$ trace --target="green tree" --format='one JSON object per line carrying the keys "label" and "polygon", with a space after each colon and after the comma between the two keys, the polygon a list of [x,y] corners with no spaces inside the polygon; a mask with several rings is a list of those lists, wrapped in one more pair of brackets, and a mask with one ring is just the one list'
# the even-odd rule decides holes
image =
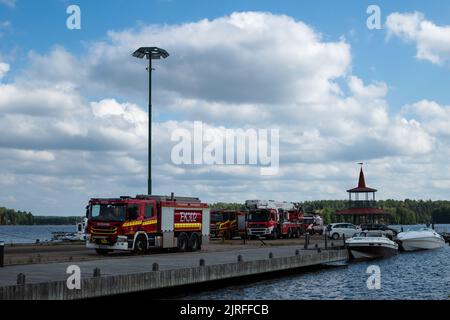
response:
{"label": "green tree", "polygon": [[432,219],[434,223],[441,224],[449,224],[450,222],[450,206],[446,205],[439,208],[433,210],[432,215]]}

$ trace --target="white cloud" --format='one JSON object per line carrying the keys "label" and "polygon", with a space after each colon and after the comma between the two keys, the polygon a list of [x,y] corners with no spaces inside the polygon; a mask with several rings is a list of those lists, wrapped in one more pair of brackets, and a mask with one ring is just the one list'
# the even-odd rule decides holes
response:
{"label": "white cloud", "polygon": [[16,0],[0,0],[0,4],[7,5],[5,6],[11,7],[15,7],[16,3]]}
{"label": "white cloud", "polygon": [[16,153],[17,160],[22,161],[44,161],[46,162],[55,160],[55,157],[53,153],[46,151],[21,150],[17,150]]}
{"label": "white cloud", "polygon": [[[348,72],[351,61],[350,46],[343,41],[326,42],[321,39],[321,35],[305,24],[287,16],[273,15],[268,13],[244,12],[216,19],[169,26],[151,26],[117,32],[109,32],[109,41],[94,43],[85,57],[77,59],[60,47],[56,47],[49,55],[39,55],[34,53],[29,57],[34,63],[33,67],[28,73],[36,78],[40,77],[51,81],[74,82],[79,86],[96,91],[102,89],[132,96],[138,93],[140,97],[146,98],[146,88],[145,63],[131,57],[131,53],[143,43],[153,43],[166,49],[171,55],[168,59],[155,62],[156,67],[154,86],[158,93],[154,99],[170,99],[166,103],[173,104],[176,98],[199,100],[223,103],[266,103],[277,104],[291,102],[295,98],[299,102],[324,100],[337,87],[332,81]],[[58,64],[60,68],[51,68]]]}
{"label": "white cloud", "polygon": [[0,39],[7,33],[11,32],[12,30],[12,25],[10,21],[0,21]]}
{"label": "white cloud", "polygon": [[8,73],[10,69],[10,65],[6,63],[0,62],[0,82],[4,76]]}
{"label": "white cloud", "polygon": [[450,106],[441,105],[434,101],[423,100],[410,105],[403,107],[402,112],[405,116],[414,119],[418,119],[422,124],[422,125],[429,134],[437,137],[441,137],[450,138]]}
{"label": "white cloud", "polygon": [[[133,50],[147,42],[166,48],[171,55],[167,60],[155,62],[154,68],[153,178],[155,192],[197,195],[208,201],[241,201],[245,198],[276,198],[290,200],[345,197],[345,190],[353,185],[358,172],[348,172],[349,164],[363,160],[370,163],[374,178],[380,173],[390,177],[387,181],[374,179],[373,186],[392,192],[391,197],[408,195],[409,189],[402,184],[412,178],[415,171],[426,177],[436,169],[417,162],[433,163],[435,148],[445,148],[436,131],[431,130],[427,118],[410,110],[394,115],[385,99],[389,89],[387,83],[364,81],[351,72],[351,47],[344,41],[327,41],[312,27],[288,17],[266,13],[248,12],[186,24],[162,26],[146,26],[133,30],[110,32],[104,42],[94,42],[86,53],[75,55],[58,45],[45,54],[29,53],[30,65],[19,72],[17,77],[7,83],[0,83],[0,174],[8,183],[8,192],[28,209],[45,214],[82,214],[83,206],[90,196],[115,196],[145,192],[146,181],[148,121],[147,106],[147,76],[144,62],[131,57]],[[280,128],[280,174],[271,178],[259,176],[259,168],[247,166],[174,166],[170,160],[171,149],[174,144],[170,139],[173,130],[183,128],[191,131],[194,119],[202,121],[211,128]],[[429,185],[425,184],[414,190],[415,195],[427,194]],[[434,113],[446,112],[436,104]],[[32,187],[35,192],[31,197],[26,190]],[[399,186],[398,190],[391,189],[391,184]],[[400,177],[394,173],[405,169]]]}
{"label": "white cloud", "polygon": [[387,94],[388,90],[386,83],[377,83],[365,86],[362,80],[354,76],[351,76],[349,82],[349,87],[351,91],[355,96],[372,100],[380,98],[384,98]]}
{"label": "white cloud", "polygon": [[423,14],[419,12],[415,12],[413,13],[392,13],[387,17],[386,24],[389,36],[396,36],[408,41],[415,42],[417,49],[417,58],[420,59],[429,61],[435,64],[445,64],[450,58],[450,26],[439,26],[431,21],[427,20]]}

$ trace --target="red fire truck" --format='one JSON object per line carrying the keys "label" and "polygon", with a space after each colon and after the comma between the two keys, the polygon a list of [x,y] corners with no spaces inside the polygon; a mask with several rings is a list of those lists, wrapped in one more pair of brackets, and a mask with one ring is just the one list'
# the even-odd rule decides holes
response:
{"label": "red fire truck", "polygon": [[254,238],[262,236],[274,239],[282,237],[292,238],[301,236],[302,228],[300,221],[303,216],[303,213],[299,204],[287,202],[279,202],[270,200],[266,201],[262,200],[246,200],[246,206],[249,210],[247,217],[247,234],[250,238]]}
{"label": "red fire truck", "polygon": [[210,216],[208,205],[197,198],[181,197],[172,196],[138,195],[134,198],[125,196],[118,198],[110,198],[106,199],[94,198],[90,200],[87,209],[88,224],[86,229],[87,247],[95,249],[100,255],[116,250],[133,251],[142,254],[153,248],[176,248],[180,251],[195,251],[201,249],[201,245],[207,243],[209,239]]}
{"label": "red fire truck", "polygon": [[301,219],[302,229],[302,233],[306,233],[307,231],[310,235],[317,234],[322,235],[324,230],[323,219],[318,215],[307,215],[309,216],[305,216]]}
{"label": "red fire truck", "polygon": [[212,210],[211,213],[210,226],[210,230],[211,238],[220,238],[231,239],[238,236],[243,237],[245,236],[246,220],[246,216],[247,212],[240,210]]}

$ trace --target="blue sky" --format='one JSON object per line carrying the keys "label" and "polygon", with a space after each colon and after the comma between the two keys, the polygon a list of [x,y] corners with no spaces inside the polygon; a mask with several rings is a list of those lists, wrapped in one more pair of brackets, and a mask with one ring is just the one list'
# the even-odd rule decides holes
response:
{"label": "blue sky", "polygon": [[[433,1],[432,5],[424,1],[415,0],[379,1],[305,1],[285,0],[281,1],[265,0],[214,1],[202,0],[181,1],[177,0],[133,1],[117,0],[113,1],[99,0],[72,1],[58,0],[30,1],[18,0],[15,7],[0,6],[0,21],[10,21],[13,29],[1,40],[0,49],[5,53],[16,47],[17,64],[9,76],[26,64],[28,50],[44,53],[55,45],[62,45],[73,53],[83,52],[91,41],[102,41],[109,30],[120,30],[137,27],[142,24],[176,24],[220,17],[236,11],[265,11],[277,14],[285,14],[307,23],[324,35],[325,39],[336,40],[343,35],[352,46],[354,72],[366,81],[378,80],[387,82],[392,88],[387,98],[395,109],[419,99],[437,99],[446,104],[450,104],[450,91],[446,90],[448,75],[448,68],[440,68],[414,58],[415,47],[411,45],[407,46],[399,39],[386,40],[386,30],[367,30],[366,23],[368,5],[375,4],[381,8],[383,22],[387,15],[393,12],[407,12],[420,11],[437,24],[447,24],[450,11],[450,2],[443,0]],[[82,10],[82,29],[75,31],[64,28],[67,17],[65,10],[69,4],[79,5]],[[414,89],[419,88],[426,88],[425,94]]]}
{"label": "blue sky", "polygon": [[[450,91],[447,86],[450,73],[450,3],[446,1],[312,1],[276,0],[181,1],[177,0],[131,1],[0,0],[0,205],[41,214],[78,214],[89,197],[143,193],[146,185],[147,96],[144,63],[131,57],[131,52],[139,46],[160,45],[172,54],[166,61],[157,61],[154,86],[154,188],[156,193],[171,193],[199,196],[206,201],[243,201],[250,197],[296,201],[319,199],[346,199],[345,191],[356,184],[359,161],[366,163],[368,184],[380,190],[380,198],[447,199],[450,186],[450,128]],[[201,121],[212,128],[280,128],[280,174],[273,177],[261,177],[256,168],[235,166],[176,166],[171,158],[171,134],[178,129],[192,130],[194,121]],[[66,8],[73,3],[81,8],[81,30],[66,29]],[[369,30],[366,25],[368,5],[380,6],[382,30]]]}

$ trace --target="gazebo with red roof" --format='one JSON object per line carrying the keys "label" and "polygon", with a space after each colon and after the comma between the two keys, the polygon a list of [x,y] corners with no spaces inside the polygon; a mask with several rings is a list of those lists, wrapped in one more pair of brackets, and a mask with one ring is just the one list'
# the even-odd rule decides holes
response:
{"label": "gazebo with red roof", "polygon": [[361,162],[361,167],[359,176],[358,187],[346,191],[349,193],[349,207],[344,210],[337,211],[335,215],[339,217],[343,220],[347,220],[351,219],[354,224],[369,223],[388,223],[391,213],[385,211],[377,207],[375,195],[377,190],[366,186],[364,174]]}

